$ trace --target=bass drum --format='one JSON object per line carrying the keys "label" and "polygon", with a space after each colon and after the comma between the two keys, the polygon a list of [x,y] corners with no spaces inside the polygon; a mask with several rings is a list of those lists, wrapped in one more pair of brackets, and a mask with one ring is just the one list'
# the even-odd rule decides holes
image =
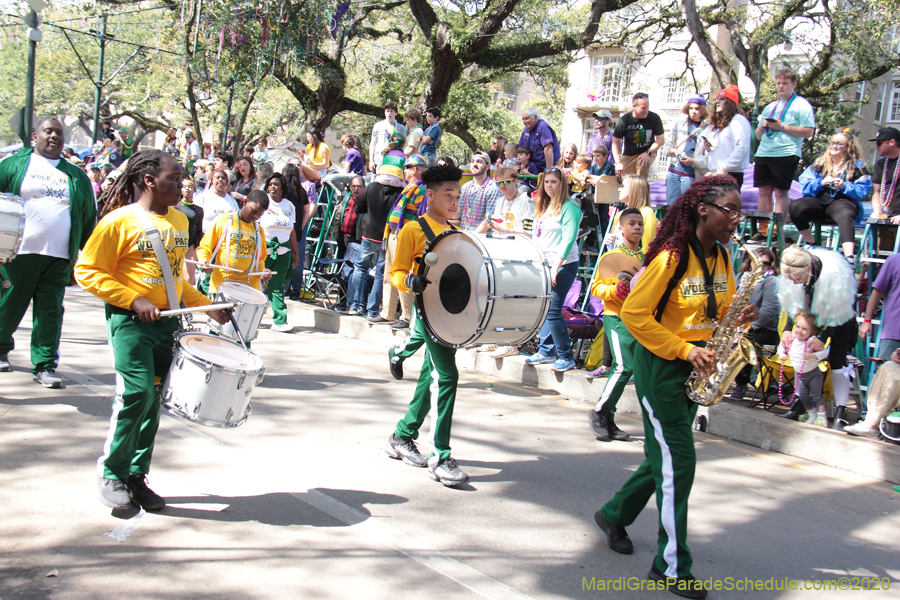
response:
{"label": "bass drum", "polygon": [[23,236],[25,224],[25,216],[24,203],[19,196],[3,192],[0,196],[0,264],[13,260],[17,255]]}
{"label": "bass drum", "polygon": [[430,282],[422,294],[420,313],[426,328],[435,340],[444,345],[454,347],[492,344],[518,346],[528,341],[538,333],[547,315],[551,296],[550,270],[543,253],[529,237],[521,234],[474,234],[457,230],[445,230],[425,250],[438,260],[424,271]]}

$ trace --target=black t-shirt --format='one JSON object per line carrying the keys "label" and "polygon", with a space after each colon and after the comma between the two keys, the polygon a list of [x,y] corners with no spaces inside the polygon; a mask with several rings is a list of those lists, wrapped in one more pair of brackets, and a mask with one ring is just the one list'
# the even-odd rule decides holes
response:
{"label": "black t-shirt", "polygon": [[628,112],[619,119],[614,130],[614,137],[623,140],[624,144],[623,156],[634,156],[646,152],[655,141],[655,136],[664,134],[665,130],[660,117],[651,111],[645,119],[635,119],[632,112]]}
{"label": "black t-shirt", "polygon": [[193,204],[188,205],[180,201],[176,208],[187,216],[189,224],[189,246],[198,247],[201,240],[202,236],[201,228],[203,217],[203,210],[200,206]]}
{"label": "black t-shirt", "polygon": [[372,240],[383,241],[385,225],[391,210],[396,200],[403,188],[383,185],[374,181],[365,190],[357,201],[355,208],[356,212],[361,215],[366,214],[368,215],[363,228],[362,237]]}
{"label": "black t-shirt", "polygon": [[243,196],[249,195],[249,192],[253,190],[257,182],[255,177],[246,182],[241,179],[235,178],[232,182],[232,187],[233,191]]}
{"label": "black t-shirt", "polygon": [[[880,157],[875,164],[872,178],[873,184],[881,185],[881,191],[882,199],[886,200],[885,196],[889,191],[896,175],[900,178],[900,173],[896,172],[899,167],[900,158],[888,160],[888,157]],[[884,209],[884,212],[890,216],[900,215],[900,179],[898,179],[890,205]],[[872,207],[877,212],[881,212],[881,207]],[[887,162],[887,169],[884,168]]]}

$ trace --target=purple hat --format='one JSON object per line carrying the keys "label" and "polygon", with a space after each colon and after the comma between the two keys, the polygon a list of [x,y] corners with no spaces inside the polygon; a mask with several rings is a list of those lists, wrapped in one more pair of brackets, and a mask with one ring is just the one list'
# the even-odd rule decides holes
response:
{"label": "purple hat", "polygon": [[707,106],[707,102],[705,98],[701,95],[691,96],[687,101],[688,104],[695,103],[701,106]]}

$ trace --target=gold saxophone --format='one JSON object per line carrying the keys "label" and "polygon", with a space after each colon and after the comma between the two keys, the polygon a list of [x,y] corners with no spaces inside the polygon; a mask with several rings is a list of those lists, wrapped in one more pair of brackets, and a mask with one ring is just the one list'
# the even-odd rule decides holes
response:
{"label": "gold saxophone", "polygon": [[[715,405],[721,401],[739,372],[748,364],[756,365],[757,357],[752,342],[746,334],[750,324],[739,326],[737,322],[744,307],[748,304],[753,290],[766,271],[756,253],[748,249],[747,253],[752,263],[752,270],[743,280],[732,303],[715,332],[706,345],[706,349],[714,353],[714,365],[709,375],[693,370],[686,383],[689,398],[696,403],[706,406]],[[746,249],[744,243],[736,234],[732,234],[732,240],[738,245]]]}

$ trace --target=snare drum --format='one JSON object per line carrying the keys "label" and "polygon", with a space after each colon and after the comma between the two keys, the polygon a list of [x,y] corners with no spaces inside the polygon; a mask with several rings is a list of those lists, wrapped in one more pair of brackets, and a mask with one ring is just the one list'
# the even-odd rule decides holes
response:
{"label": "snare drum", "polygon": [[519,234],[474,234],[457,230],[446,230],[434,239],[426,251],[437,254],[437,263],[428,269],[426,275],[431,282],[422,294],[420,314],[428,331],[439,343],[453,347],[489,344],[517,346],[526,342],[539,332],[549,309],[551,294],[550,269],[541,250],[529,237]]}
{"label": "snare drum", "polygon": [[21,243],[25,225],[25,214],[24,203],[19,196],[3,192],[0,196],[0,264],[10,261],[16,257]]}
{"label": "snare drum", "polygon": [[[232,302],[236,305],[233,310],[234,319],[245,342],[249,342],[257,337],[260,324],[268,304],[267,297],[258,290],[242,283],[225,281],[217,287],[216,302]],[[240,341],[231,322],[223,325],[209,318],[207,331],[235,341]]]}
{"label": "snare drum", "polygon": [[239,426],[245,422],[251,411],[251,392],[262,381],[265,369],[263,359],[256,354],[246,351],[239,345],[226,339],[206,334],[188,331],[176,334],[174,359],[162,386],[161,402],[171,413],[193,422],[213,427],[230,428]]}

